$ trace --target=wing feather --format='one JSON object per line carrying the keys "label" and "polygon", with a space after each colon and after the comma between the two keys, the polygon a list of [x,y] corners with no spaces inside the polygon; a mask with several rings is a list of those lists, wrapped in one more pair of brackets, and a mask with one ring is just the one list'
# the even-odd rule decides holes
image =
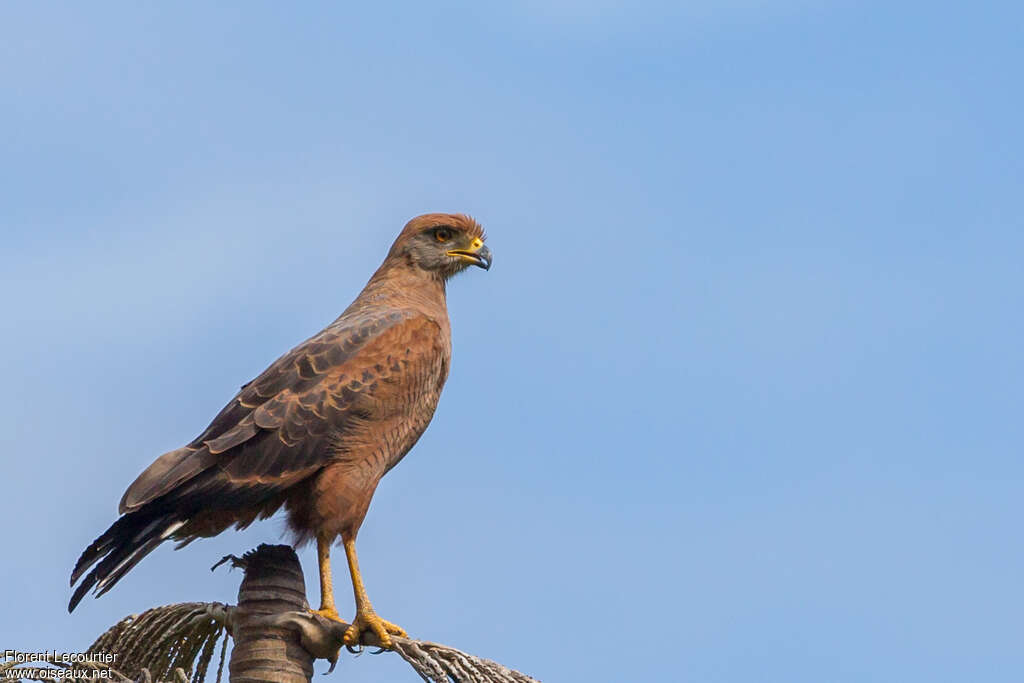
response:
{"label": "wing feather", "polygon": [[200,504],[228,509],[262,498],[294,484],[316,472],[336,454],[338,442],[352,425],[369,418],[381,404],[375,396],[409,370],[409,357],[414,351],[432,366],[429,356],[438,352],[434,344],[422,343],[437,336],[437,324],[414,312],[394,311],[384,314],[344,317],[283,356],[254,380],[246,384],[193,443],[160,457],[132,483],[122,500],[121,513],[136,510],[161,498],[176,509]]}

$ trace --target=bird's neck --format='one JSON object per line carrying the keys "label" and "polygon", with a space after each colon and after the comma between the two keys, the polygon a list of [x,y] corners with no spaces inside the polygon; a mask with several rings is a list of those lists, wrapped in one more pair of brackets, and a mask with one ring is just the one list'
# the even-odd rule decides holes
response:
{"label": "bird's neck", "polygon": [[441,277],[404,263],[391,261],[383,264],[372,276],[356,300],[364,304],[415,308],[433,316],[440,315],[447,317],[445,280]]}

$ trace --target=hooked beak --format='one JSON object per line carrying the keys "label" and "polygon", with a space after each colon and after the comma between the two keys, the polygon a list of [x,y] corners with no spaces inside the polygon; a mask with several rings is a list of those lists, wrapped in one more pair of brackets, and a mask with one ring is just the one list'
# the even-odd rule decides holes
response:
{"label": "hooked beak", "polygon": [[492,263],[492,254],[488,247],[478,238],[474,240],[470,249],[461,249],[453,250],[446,252],[450,256],[456,257],[489,271]]}

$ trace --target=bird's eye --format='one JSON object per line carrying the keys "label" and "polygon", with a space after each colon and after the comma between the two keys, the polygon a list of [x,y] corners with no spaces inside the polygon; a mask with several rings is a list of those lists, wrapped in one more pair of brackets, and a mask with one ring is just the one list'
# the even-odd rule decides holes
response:
{"label": "bird's eye", "polygon": [[452,237],[452,230],[445,228],[437,228],[434,233],[435,237],[438,242],[445,242],[449,241]]}

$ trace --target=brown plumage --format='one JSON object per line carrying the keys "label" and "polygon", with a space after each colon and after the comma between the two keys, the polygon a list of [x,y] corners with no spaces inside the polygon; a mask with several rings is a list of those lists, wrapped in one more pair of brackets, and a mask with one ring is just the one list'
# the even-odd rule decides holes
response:
{"label": "brown plumage", "polygon": [[92,587],[100,596],[165,539],[177,540],[180,547],[199,537],[213,536],[232,526],[241,528],[284,507],[298,542],[317,539],[321,573],[322,615],[337,619],[330,576],[329,547],[339,536],[343,542],[352,574],[358,612],[346,641],[358,642],[361,628],[373,628],[385,643],[388,635],[402,630],[374,615],[361,583],[354,548],[355,538],[380,478],[405,456],[429,424],[448,374],[451,355],[450,331],[445,298],[445,280],[471,264],[489,268],[491,259],[481,227],[469,217],[457,214],[429,214],[410,220],[396,240],[387,257],[355,301],[332,324],[286,354],[243,388],[194,441],[157,459],[130,486],[119,503],[122,516],[84,551],[71,576],[72,586],[95,564],[71,597],[69,612]]}

